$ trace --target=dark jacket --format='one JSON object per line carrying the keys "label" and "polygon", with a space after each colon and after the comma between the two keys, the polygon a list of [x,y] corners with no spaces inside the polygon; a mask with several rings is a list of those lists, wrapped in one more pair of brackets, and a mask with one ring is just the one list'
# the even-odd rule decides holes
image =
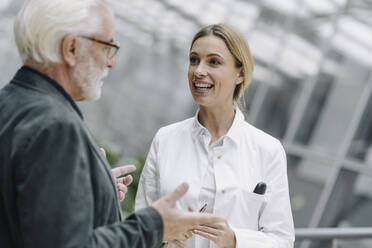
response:
{"label": "dark jacket", "polygon": [[120,208],[115,183],[111,175],[109,166],[83,121],[83,116],[73,100],[54,80],[24,65],[17,73],[11,82],[0,90],[0,243],[2,248],[13,247],[37,248],[84,247],[129,247],[160,247],[163,233],[163,224],[160,216],[154,208],[147,208],[132,215],[122,222],[120,215]]}

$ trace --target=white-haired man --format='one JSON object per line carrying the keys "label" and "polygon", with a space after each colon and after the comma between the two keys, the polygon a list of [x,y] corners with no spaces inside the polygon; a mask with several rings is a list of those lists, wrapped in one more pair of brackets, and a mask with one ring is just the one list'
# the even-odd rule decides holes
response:
{"label": "white-haired man", "polygon": [[[37,248],[52,247],[142,247],[160,247],[162,242],[179,238],[194,226],[219,221],[219,217],[197,213],[183,212],[173,208],[175,202],[187,192],[187,185],[182,184],[173,193],[158,201],[151,207],[140,211],[121,221],[117,188],[106,161],[83,122],[83,117],[74,101],[87,100],[94,100],[100,97],[103,78],[115,63],[114,57],[119,47],[114,41],[113,14],[105,0],[26,0],[15,21],[15,39],[24,64],[7,86],[0,90],[0,243],[2,248],[15,247]],[[124,173],[133,170],[127,168]]]}

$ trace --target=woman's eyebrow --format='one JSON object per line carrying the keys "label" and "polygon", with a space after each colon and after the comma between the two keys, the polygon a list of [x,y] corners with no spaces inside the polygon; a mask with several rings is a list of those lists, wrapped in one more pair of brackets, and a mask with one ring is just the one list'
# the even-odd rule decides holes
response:
{"label": "woman's eyebrow", "polygon": [[211,53],[206,56],[210,57],[213,56],[217,56],[223,58],[223,56],[217,53]]}

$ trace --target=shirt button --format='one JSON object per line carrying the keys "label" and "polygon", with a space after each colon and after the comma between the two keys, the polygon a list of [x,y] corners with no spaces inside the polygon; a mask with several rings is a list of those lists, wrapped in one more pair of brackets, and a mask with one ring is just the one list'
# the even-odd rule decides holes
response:
{"label": "shirt button", "polygon": [[221,193],[224,194],[225,194],[225,190],[222,190]]}
{"label": "shirt button", "polygon": [[216,159],[221,159],[222,156],[220,155],[216,157],[218,158]]}

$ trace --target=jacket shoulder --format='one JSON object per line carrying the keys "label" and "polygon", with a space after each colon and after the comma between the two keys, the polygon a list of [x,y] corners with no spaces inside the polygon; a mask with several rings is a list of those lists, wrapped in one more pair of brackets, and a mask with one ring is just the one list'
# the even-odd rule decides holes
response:
{"label": "jacket shoulder", "polygon": [[0,100],[0,108],[3,110],[0,116],[0,120],[3,125],[0,129],[0,133],[3,135],[13,135],[13,138],[19,137],[21,140],[30,139],[45,131],[53,130],[61,133],[66,130],[75,131],[81,128],[81,120],[66,104],[57,99],[52,95],[48,95],[35,91],[24,90],[17,88],[11,95],[7,94],[7,99],[4,101]]}

